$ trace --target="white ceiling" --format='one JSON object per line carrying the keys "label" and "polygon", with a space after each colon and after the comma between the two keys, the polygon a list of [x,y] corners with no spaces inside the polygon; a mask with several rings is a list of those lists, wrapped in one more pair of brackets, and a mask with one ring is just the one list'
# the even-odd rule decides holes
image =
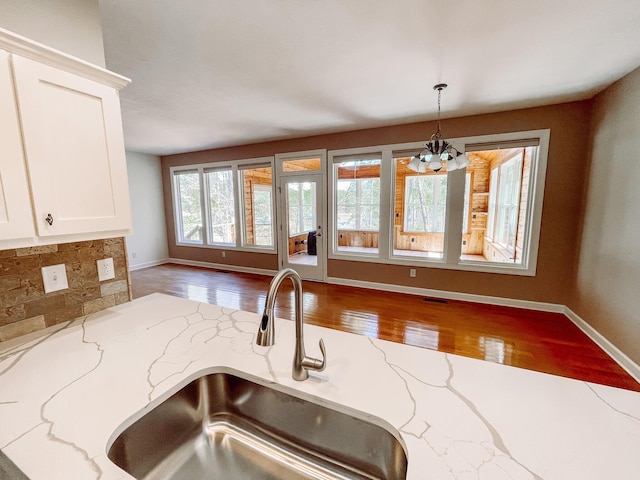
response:
{"label": "white ceiling", "polygon": [[431,87],[443,81],[450,86],[442,95],[443,118],[549,104],[588,98],[640,65],[640,0],[277,0],[100,0],[107,67],[133,80],[121,93],[126,149],[159,155],[432,119],[436,116],[437,96]]}

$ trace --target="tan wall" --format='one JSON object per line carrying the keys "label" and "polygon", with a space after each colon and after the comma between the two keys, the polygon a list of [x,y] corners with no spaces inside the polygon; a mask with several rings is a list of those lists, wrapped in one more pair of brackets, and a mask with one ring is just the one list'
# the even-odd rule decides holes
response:
{"label": "tan wall", "polygon": [[[212,263],[226,265],[230,265],[254,268],[268,270],[277,270],[278,268],[276,255],[260,253],[244,252],[232,250],[190,247],[188,246],[176,246],[175,242],[169,246],[170,258]],[[173,242],[173,231],[169,231],[169,242]],[[224,251],[225,257],[221,256]]]}
{"label": "tan wall", "polygon": [[[568,293],[572,291],[573,273],[572,263],[577,247],[577,232],[585,174],[584,167],[588,151],[590,101],[584,101],[552,106],[443,120],[443,132],[448,138],[550,128],[551,134],[537,273],[536,277],[527,277],[458,271],[432,268],[418,268],[416,278],[409,278],[409,267],[334,260],[328,261],[328,276],[336,277],[519,299],[565,304]],[[411,124],[226,148],[162,157],[165,204],[169,234],[169,252],[171,257],[197,259],[219,263],[233,263],[277,270],[277,259],[275,255],[234,252],[223,259],[218,251],[191,247],[176,247],[169,173],[170,166],[261,157],[282,153],[325,148],[329,150],[426,140],[436,128],[435,121]]]}
{"label": "tan wall", "polygon": [[636,362],[640,364],[640,261],[638,255],[640,244],[640,70],[639,68],[594,98],[592,121],[593,145],[587,187],[579,256],[576,263],[576,294],[567,302],[570,308]]}

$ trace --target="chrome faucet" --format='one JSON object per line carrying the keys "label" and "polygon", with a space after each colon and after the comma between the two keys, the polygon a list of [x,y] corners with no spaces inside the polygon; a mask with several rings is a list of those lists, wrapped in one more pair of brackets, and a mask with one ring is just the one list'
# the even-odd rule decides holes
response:
{"label": "chrome faucet", "polygon": [[303,317],[302,284],[300,276],[295,270],[288,268],[278,272],[271,282],[266,299],[265,307],[255,343],[262,346],[273,346],[275,333],[274,322],[274,305],[278,288],[284,279],[290,278],[293,284],[295,296],[295,319],[296,339],[294,356],[293,361],[292,376],[294,380],[301,381],[308,378],[308,370],[323,371],[326,366],[326,353],[324,343],[320,338],[319,345],[322,355],[322,360],[306,357],[305,353],[303,335]]}

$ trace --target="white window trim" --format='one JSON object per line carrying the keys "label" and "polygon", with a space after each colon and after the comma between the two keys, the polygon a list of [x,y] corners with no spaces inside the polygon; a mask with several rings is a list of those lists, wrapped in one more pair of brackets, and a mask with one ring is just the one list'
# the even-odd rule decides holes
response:
{"label": "white window trim", "polygon": [[[523,261],[521,265],[503,264],[484,262],[462,261],[459,258],[461,250],[465,178],[466,169],[448,172],[447,209],[445,222],[446,238],[442,260],[416,257],[402,257],[393,255],[393,241],[390,228],[393,222],[395,168],[393,152],[423,148],[425,142],[417,142],[354,148],[328,151],[328,203],[329,227],[327,231],[329,243],[328,259],[391,264],[398,265],[432,267],[446,269],[527,276],[536,276],[544,191],[546,176],[550,129],[534,130],[448,139],[458,148],[464,151],[467,145],[487,144],[535,139],[539,140],[537,160],[532,164],[529,181],[530,200],[527,205],[527,215],[530,220],[530,228],[523,246]],[[382,152],[381,172],[379,250],[378,254],[363,254],[338,250],[335,223],[335,175],[333,165],[333,157],[371,153]]]}
{"label": "white window trim", "polygon": [[[197,246],[202,246],[205,242],[205,227],[203,215],[204,215],[204,211],[202,199],[203,181],[202,171],[198,168],[189,168],[175,169],[171,168],[170,171],[172,199],[172,203],[174,210],[174,228],[176,243],[180,245]],[[182,216],[177,214],[182,211],[182,204],[180,196],[177,195],[178,185],[178,180],[180,172],[189,173],[197,173],[199,176],[200,202],[201,230],[201,241],[180,240],[182,233]]]}
{"label": "white window trim", "polygon": [[[275,191],[279,194],[274,197],[275,204],[276,238],[279,265],[283,266],[288,254],[288,242],[286,226],[284,225],[285,209],[282,192],[282,186],[286,177],[309,176],[318,178],[323,189],[320,193],[322,208],[316,221],[322,228],[324,232],[330,231],[327,215],[327,178],[327,153],[326,149],[309,150],[276,154],[274,159],[276,176],[275,181]],[[284,162],[290,160],[300,160],[307,158],[321,158],[320,170],[312,170],[288,172],[284,172]],[[317,245],[317,256],[321,262],[322,280],[326,279],[328,268],[327,259],[328,261],[326,242],[321,240],[328,239],[327,234],[324,233]]]}
{"label": "white window trim", "polygon": [[[175,240],[175,245],[199,248],[277,254],[277,240],[271,246],[253,245],[245,244],[245,220],[240,208],[243,200],[239,170],[254,165],[269,165],[275,175],[275,167],[274,156],[247,159],[170,167],[172,204],[174,209],[173,213]],[[175,175],[183,171],[197,171],[200,177],[201,209],[204,222],[208,222],[209,215],[204,182],[204,171],[214,169],[227,169],[231,168],[233,177],[236,225],[235,238],[235,243],[211,243],[208,237],[208,223],[203,223],[203,243],[196,243],[180,241],[179,199],[176,194]],[[272,184],[272,218],[275,237],[276,221],[276,216],[274,199],[275,177]]]}
{"label": "white window trim", "polygon": [[[328,259],[334,259],[367,261],[379,263],[389,263],[389,249],[383,249],[381,245],[388,245],[389,229],[393,222],[389,223],[389,217],[392,213],[391,185],[390,170],[392,160],[389,151],[386,159],[383,149],[389,146],[374,146],[360,148],[344,149],[329,151],[327,166],[328,175],[327,196],[328,227],[326,231],[328,238]],[[366,155],[375,154],[381,158],[380,171],[380,215],[378,235],[379,248],[377,253],[355,252],[349,252],[338,249],[338,239],[336,218],[337,206],[335,183],[336,179],[336,170],[334,166],[338,161],[336,157]]]}
{"label": "white window trim", "polygon": [[219,246],[228,247],[236,245],[238,237],[238,206],[239,204],[236,198],[234,198],[233,212],[234,222],[234,230],[236,242],[217,242],[213,240],[213,225],[211,225],[211,210],[209,194],[210,192],[210,183],[207,177],[207,173],[214,171],[231,172],[231,184],[234,191],[234,197],[236,197],[234,185],[238,185],[235,181],[237,170],[233,168],[233,166],[222,167],[218,168],[217,165],[215,169],[207,168],[203,168],[203,189],[202,196],[205,207],[205,222],[203,226],[205,231],[205,244],[213,246]]}

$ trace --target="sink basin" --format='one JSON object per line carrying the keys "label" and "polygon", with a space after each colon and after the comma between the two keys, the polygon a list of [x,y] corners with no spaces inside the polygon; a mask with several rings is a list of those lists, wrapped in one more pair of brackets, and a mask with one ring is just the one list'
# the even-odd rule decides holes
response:
{"label": "sink basin", "polygon": [[225,369],[199,374],[150,410],[135,415],[118,430],[108,449],[108,458],[135,478],[148,480],[165,479],[183,480],[222,479],[300,480],[305,479],[380,479],[391,480],[406,479],[407,461],[405,450],[399,435],[392,427],[380,419],[237,371]]}

